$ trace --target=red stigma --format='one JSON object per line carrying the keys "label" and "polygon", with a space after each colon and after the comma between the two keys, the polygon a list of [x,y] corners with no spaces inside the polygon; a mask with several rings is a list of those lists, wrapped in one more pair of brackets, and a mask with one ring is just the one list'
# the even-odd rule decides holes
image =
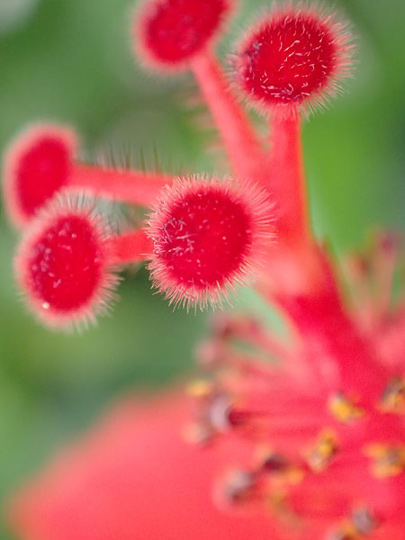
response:
{"label": "red stigma", "polygon": [[210,193],[193,193],[181,200],[172,208],[171,216],[161,229],[160,242],[156,242],[156,251],[167,266],[173,269],[173,274],[180,283],[186,286],[209,287],[217,283],[222,283],[226,277],[234,272],[240,265],[251,244],[251,222],[250,217],[242,206],[222,193],[214,191]]}
{"label": "red stigma", "polygon": [[16,261],[16,265],[20,283],[35,311],[42,320],[52,326],[64,326],[90,318],[102,307],[105,301],[103,289],[112,285],[112,278],[106,274],[106,251],[104,245],[102,224],[86,210],[69,209],[39,216],[22,242]]}
{"label": "red stigma", "polygon": [[336,88],[335,76],[346,75],[349,49],[347,36],[343,31],[345,25],[331,21],[331,17],[324,17],[313,10],[298,9],[294,11],[290,10],[276,13],[247,36],[243,42],[236,66],[238,80],[244,92],[261,105],[266,107],[289,106],[292,111],[304,103],[313,104],[320,103],[325,95],[331,94]]}
{"label": "red stigma", "polygon": [[51,199],[66,183],[71,171],[71,166],[75,145],[75,137],[71,131],[57,126],[41,126],[32,128],[23,134],[11,147],[6,157],[5,176],[5,187],[11,219],[18,225],[25,225],[47,201]]}
{"label": "red stigma", "polygon": [[165,290],[168,296],[176,301],[185,300],[205,304],[207,300],[216,301],[221,290],[241,279],[254,258],[258,249],[257,242],[268,214],[263,213],[265,196],[249,193],[249,188],[239,189],[230,184],[194,180],[176,184],[173,188],[167,190],[150,222],[150,235],[154,242],[155,247],[151,265],[152,277],[159,288]]}
{"label": "red stigma", "polygon": [[188,60],[194,55],[200,52],[214,35],[219,27],[223,17],[229,8],[227,0],[208,0],[197,2],[186,0],[161,0],[147,3],[140,18],[142,23],[137,22],[135,32],[140,48],[150,62],[158,67],[177,67]]}

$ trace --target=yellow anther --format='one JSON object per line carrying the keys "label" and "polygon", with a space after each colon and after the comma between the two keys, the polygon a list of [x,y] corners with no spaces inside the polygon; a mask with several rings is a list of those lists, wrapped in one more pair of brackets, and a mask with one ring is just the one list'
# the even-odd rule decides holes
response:
{"label": "yellow anther", "polygon": [[289,465],[286,457],[278,452],[270,448],[266,445],[261,445],[256,449],[256,453],[255,460],[259,469],[269,473],[276,474],[284,474],[284,473]]}
{"label": "yellow anther", "polygon": [[398,377],[391,381],[388,385],[384,393],[381,403],[381,408],[383,412],[387,412],[401,414],[405,414],[405,379]]}
{"label": "yellow anther", "polygon": [[364,415],[364,411],[358,407],[350,400],[340,393],[333,396],[329,401],[329,409],[333,416],[339,421],[344,423],[348,423],[360,418]]}
{"label": "yellow anther", "polygon": [[348,521],[344,523],[343,522],[342,526],[335,530],[330,537],[330,540],[360,540],[361,537],[353,525],[353,524]]}
{"label": "yellow anther", "polygon": [[183,437],[185,441],[189,444],[203,445],[211,442],[214,434],[210,428],[206,425],[197,423],[193,423],[186,426],[183,430]]}
{"label": "yellow anther", "polygon": [[305,473],[303,469],[299,467],[290,466],[286,471],[285,473],[286,481],[289,485],[296,485],[300,484],[303,480],[305,476]]}
{"label": "yellow anther", "polygon": [[338,449],[337,436],[332,430],[323,430],[320,434],[314,446],[306,455],[308,464],[313,471],[320,472],[326,468],[332,460],[336,454]]}
{"label": "yellow anther", "polygon": [[240,503],[248,500],[253,495],[256,485],[256,477],[253,472],[245,470],[233,470],[228,477],[225,486],[225,491],[226,499],[231,502],[238,502]]}
{"label": "yellow anther", "polygon": [[212,382],[204,380],[198,380],[191,383],[187,388],[187,392],[191,397],[199,399],[206,398],[210,396],[214,390],[214,386]]}
{"label": "yellow anther", "polygon": [[379,523],[372,511],[366,507],[359,507],[352,512],[351,521],[356,531],[360,534],[362,538],[369,535],[373,533],[377,527],[378,527]]}
{"label": "yellow anther", "polygon": [[405,470],[405,445],[395,445],[397,446],[379,444],[368,445],[365,452],[372,460],[371,470],[374,475],[379,478],[384,478],[396,476],[404,472]]}
{"label": "yellow anther", "polygon": [[369,537],[369,535],[373,533],[378,525],[377,521],[367,508],[359,508],[353,512],[350,518],[343,520],[338,528],[334,530],[332,534],[327,540],[364,540]]}
{"label": "yellow anther", "polygon": [[287,501],[287,497],[283,488],[273,490],[267,500],[268,507],[270,512],[277,515],[277,517],[289,525],[289,527],[299,526],[300,522],[299,516],[292,510]]}
{"label": "yellow anther", "polygon": [[275,513],[281,516],[285,515],[289,510],[286,501],[285,493],[281,490],[272,490],[268,499],[268,503],[271,510]]}

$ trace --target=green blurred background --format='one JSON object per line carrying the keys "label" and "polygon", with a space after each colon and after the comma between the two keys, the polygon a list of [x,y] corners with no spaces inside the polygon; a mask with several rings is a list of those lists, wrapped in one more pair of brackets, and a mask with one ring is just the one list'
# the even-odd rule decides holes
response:
{"label": "green blurred background", "polygon": [[[140,71],[132,58],[129,34],[129,21],[133,2],[125,0],[0,0],[0,149],[29,122],[52,119],[75,126],[81,135],[84,149],[92,155],[104,149],[131,147],[134,165],[174,172],[225,170],[212,128],[206,127],[207,119],[190,76],[160,78]],[[129,388],[141,394],[192,370],[192,345],[206,330],[206,316],[169,308],[159,295],[152,294],[147,274],[142,268],[128,271],[119,292],[121,297],[111,317],[101,319],[99,326],[79,335],[58,335],[42,329],[26,312],[13,282],[12,260],[17,234],[9,227],[1,205],[0,230],[0,501],[74,434],[86,428],[117,394]],[[344,9],[355,26],[359,51],[356,78],[348,83],[348,91],[325,112],[312,117],[304,132],[305,154],[315,227],[320,236],[328,238],[337,251],[361,246],[370,228],[381,225],[404,229],[405,52],[405,5],[403,0],[341,0],[334,3]],[[241,0],[239,12],[219,49],[223,53],[239,34],[253,12],[267,3],[260,0]],[[258,310],[256,297],[245,292],[235,302]],[[0,538],[11,539],[0,526]]]}

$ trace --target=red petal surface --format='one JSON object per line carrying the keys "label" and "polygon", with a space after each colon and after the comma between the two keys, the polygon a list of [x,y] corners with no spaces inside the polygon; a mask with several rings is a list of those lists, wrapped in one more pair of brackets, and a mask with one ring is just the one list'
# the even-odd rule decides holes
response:
{"label": "red petal surface", "polygon": [[212,501],[213,478],[231,463],[243,460],[246,448],[232,440],[231,445],[224,443],[211,449],[202,450],[184,441],[182,431],[187,424],[190,413],[187,400],[172,396],[142,407],[133,398],[123,403],[110,413],[91,434],[73,448],[67,449],[47,471],[15,497],[8,514],[12,528],[26,540],[176,540],[189,538],[193,540],[223,539],[236,540],[264,539],[281,540],[273,532],[271,520],[267,516],[223,513],[215,507]]}

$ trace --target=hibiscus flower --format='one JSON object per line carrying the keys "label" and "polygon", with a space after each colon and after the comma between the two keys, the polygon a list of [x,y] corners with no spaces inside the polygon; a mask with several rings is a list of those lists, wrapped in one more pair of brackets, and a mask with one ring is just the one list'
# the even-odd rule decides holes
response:
{"label": "hibiscus flower", "polygon": [[[341,273],[326,247],[314,237],[309,217],[300,136],[302,120],[336,94],[343,79],[351,74],[353,47],[347,25],[340,18],[317,7],[281,5],[257,21],[241,39],[232,60],[233,85],[229,83],[213,53],[212,44],[224,26],[232,6],[226,1],[148,0],[134,16],[134,49],[151,69],[168,72],[191,69],[217,125],[233,171],[227,178],[194,176],[178,177],[139,171],[95,168],[75,161],[76,135],[62,126],[39,125],[24,133],[10,148],[5,165],[5,192],[11,220],[23,230],[15,264],[19,287],[24,291],[28,306],[43,324],[62,330],[93,321],[109,305],[118,283],[116,272],[127,263],[147,261],[153,283],[171,302],[192,306],[218,305],[237,284],[252,284],[268,304],[278,308],[286,324],[284,339],[251,316],[225,316],[214,320],[211,336],[197,348],[200,376],[190,388],[193,412],[188,415],[184,399],[175,396],[140,410],[130,401],[112,413],[105,423],[16,498],[10,513],[13,525],[28,540],[102,539],[207,537],[342,540],[381,539],[403,540],[405,506],[404,355],[401,343],[405,323],[404,290],[393,300],[392,288],[401,249],[397,237],[381,232],[369,253],[344,260]],[[141,227],[116,233],[90,203],[78,203],[77,191],[147,207],[151,213]],[[256,132],[235,92],[270,120],[270,149]],[[179,433],[189,420],[188,447]]]}

